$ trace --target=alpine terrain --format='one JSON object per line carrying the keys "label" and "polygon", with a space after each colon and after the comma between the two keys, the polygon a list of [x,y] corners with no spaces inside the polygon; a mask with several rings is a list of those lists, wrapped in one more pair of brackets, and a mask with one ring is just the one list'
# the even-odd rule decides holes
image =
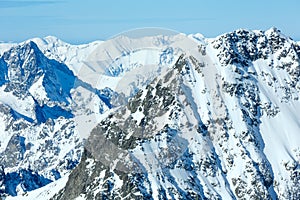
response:
{"label": "alpine terrain", "polygon": [[98,41],[81,45],[71,45],[51,36],[44,38],[36,38],[20,43],[0,43],[0,198],[8,200],[15,199],[49,199],[53,200],[90,199],[296,199],[300,198],[300,44],[283,34],[276,27],[265,31],[240,29],[214,38],[206,38],[200,34],[188,35],[177,33],[167,35],[159,34],[152,36],[134,37],[122,35],[106,41]]}

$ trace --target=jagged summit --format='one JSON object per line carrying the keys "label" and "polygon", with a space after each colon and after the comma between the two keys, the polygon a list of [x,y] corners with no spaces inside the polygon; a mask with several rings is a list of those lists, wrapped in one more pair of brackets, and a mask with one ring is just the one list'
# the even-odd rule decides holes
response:
{"label": "jagged summit", "polygon": [[[65,64],[58,63],[57,61],[51,60],[45,57],[34,42],[30,41],[22,45],[11,48],[11,49],[3,54],[3,59],[6,64],[7,70],[9,70],[4,73],[8,74],[6,81],[10,84],[6,87],[6,91],[11,91],[18,92],[16,90],[21,93],[29,90],[32,85],[36,82],[43,76],[42,81],[47,97],[53,101],[59,101],[59,98],[63,98],[63,101],[67,102],[67,99],[70,95],[70,90],[73,86],[75,77],[73,74]],[[17,88],[14,87],[19,87],[19,91]]]}
{"label": "jagged summit", "polygon": [[[35,123],[26,117],[36,115],[27,111],[38,102],[18,98],[22,104],[11,103],[10,92],[3,91],[0,115],[4,132],[0,138],[1,159],[0,164],[0,193],[4,195],[15,195],[19,198],[28,191],[28,198],[35,199],[43,198],[48,199],[114,199],[118,198],[165,199],[299,199],[300,141],[299,137],[300,87],[299,78],[300,74],[299,45],[275,28],[265,31],[240,29],[211,39],[206,39],[201,35],[188,35],[158,36],[139,38],[120,37],[103,42],[77,46],[59,42],[55,39],[46,43],[36,43],[41,51],[26,45],[17,45],[0,58],[0,70],[6,72],[0,75],[2,87],[6,87],[11,80],[24,84],[25,80],[31,84],[28,98],[46,102],[47,94],[39,96],[43,92],[36,92],[46,76],[54,77],[45,85],[56,85],[70,75],[77,80],[69,91],[68,105],[61,98],[34,109],[34,113],[43,113],[44,118],[39,118],[40,123]],[[63,115],[56,110],[57,106],[73,114],[69,116]],[[28,68],[35,72],[30,80]],[[59,76],[55,76],[55,69],[60,69]],[[64,73],[67,65],[72,72]],[[31,180],[39,180],[41,184],[37,184]]]}
{"label": "jagged summit", "polygon": [[[0,181],[0,197],[8,195],[16,196],[16,195],[37,189],[50,183],[60,178],[66,174],[77,165],[81,156],[83,144],[77,129],[73,128],[76,126],[77,116],[84,113],[94,113],[87,108],[90,101],[97,101],[98,112],[102,114],[109,104],[109,100],[110,90],[99,90],[94,88],[89,84],[84,82],[77,78],[71,70],[65,64],[46,57],[36,44],[31,41],[14,46],[3,54],[0,58],[1,81],[0,96],[0,118],[1,122],[0,147],[0,153],[1,157],[0,162],[2,177]],[[81,92],[84,92],[85,104],[80,104]]]}
{"label": "jagged summit", "polygon": [[281,34],[279,30],[275,28],[272,28],[266,31],[251,31],[243,29],[240,29],[230,33],[227,33],[218,37],[212,41],[213,46],[215,49],[219,49],[219,57],[221,64],[227,65],[233,63],[233,62],[242,64],[247,65],[246,61],[254,61],[258,59],[265,59],[269,56],[275,54],[285,56],[289,53],[298,56],[300,51],[299,50],[299,46],[293,41],[289,38],[282,34]]}
{"label": "jagged summit", "polygon": [[[92,132],[87,146],[86,153],[79,166],[70,176],[66,188],[54,199],[66,199],[72,197],[81,196],[85,198],[114,198],[118,197],[166,199],[170,198],[179,199],[189,199],[202,198],[214,199],[257,198],[266,199],[287,198],[291,195],[298,196],[295,184],[299,178],[291,168],[287,169],[285,163],[278,168],[277,163],[290,161],[284,161],[286,157],[284,152],[289,153],[298,146],[289,142],[289,151],[285,145],[277,145],[278,151],[282,152],[279,160],[274,157],[267,142],[269,133],[273,135],[272,142],[278,141],[278,137],[285,137],[282,132],[268,132],[269,124],[277,123],[277,119],[281,119],[280,107],[288,106],[286,100],[279,103],[276,98],[265,99],[270,95],[268,87],[260,84],[263,74],[253,74],[245,68],[243,72],[232,68],[233,64],[225,66],[221,63],[217,67],[212,60],[214,56],[209,53],[212,49],[207,49],[207,53],[197,58],[190,55],[180,56],[173,69],[158,77],[128,101],[128,105],[119,109],[100,123]],[[287,126],[297,135],[297,120],[293,118],[293,128]],[[284,185],[277,184],[283,177],[288,183],[288,190]],[[249,59],[255,69],[261,68],[262,63],[256,64]],[[288,102],[299,105],[297,98],[292,98]],[[74,189],[75,181],[81,187]],[[294,89],[290,86],[286,85],[286,90]],[[279,82],[283,81],[282,77],[277,77]],[[274,91],[278,96],[281,92]],[[108,184],[112,186],[107,189]],[[82,181],[87,184],[85,187]],[[300,93],[295,91],[295,95]],[[226,79],[231,76],[230,80]]]}

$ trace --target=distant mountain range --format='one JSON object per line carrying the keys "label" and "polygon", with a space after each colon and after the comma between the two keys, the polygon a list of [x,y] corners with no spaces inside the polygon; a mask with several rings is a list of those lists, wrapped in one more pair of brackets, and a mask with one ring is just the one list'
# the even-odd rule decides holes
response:
{"label": "distant mountain range", "polygon": [[82,199],[300,199],[300,58],[300,45],[274,28],[265,31],[241,29],[212,38],[205,38],[200,34],[188,35],[182,34],[150,36],[135,38],[121,36],[105,41],[98,41],[81,45],[71,45],[51,36],[42,39],[36,38],[20,43],[0,43],[0,199],[55,199],[59,200]]}

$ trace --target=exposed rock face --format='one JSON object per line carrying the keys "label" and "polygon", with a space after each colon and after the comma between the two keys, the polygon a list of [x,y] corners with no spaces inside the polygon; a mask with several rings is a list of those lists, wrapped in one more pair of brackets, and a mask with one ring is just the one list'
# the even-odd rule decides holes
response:
{"label": "exposed rock face", "polygon": [[74,119],[75,113],[73,110],[85,112],[86,108],[77,105],[76,87],[82,87],[94,94],[99,100],[99,108],[104,110],[107,106],[105,102],[100,100],[105,99],[105,91],[96,90],[86,83],[80,81],[66,65],[53,60],[48,59],[39,49],[36,44],[31,42],[15,46],[3,53],[0,59],[0,68],[1,72],[0,79],[0,118],[1,122],[0,147],[0,155],[1,177],[0,175],[1,189],[0,196],[4,196],[9,195],[14,196],[31,191],[44,186],[60,178],[66,174],[71,170],[79,163],[83,149],[83,143],[76,129],[76,124]]}
{"label": "exposed rock face", "polygon": [[[1,145],[0,192],[4,194],[17,195],[21,186],[25,192],[44,186],[70,172],[68,181],[57,194],[51,196],[52,200],[85,199],[300,199],[300,186],[299,163],[300,158],[299,119],[300,105],[299,98],[300,46],[277,29],[273,28],[267,31],[257,31],[239,30],[222,35],[214,39],[201,39],[188,45],[177,52],[184,52],[176,62],[165,62],[173,65],[163,70],[153,79],[136,79],[148,84],[140,84],[139,89],[134,83],[130,98],[125,91],[121,96],[111,88],[99,90],[80,80],[70,72],[66,72],[68,80],[75,80],[75,86],[53,90],[63,94],[36,98],[31,92],[30,87],[18,83],[26,80],[32,86],[41,79],[56,82],[61,79],[48,78],[44,68],[36,69],[32,67],[49,61],[43,55],[21,60],[6,52],[0,60],[0,69],[5,71],[1,83],[3,88],[9,88],[14,86],[7,77],[12,77],[19,89],[6,91],[16,91],[17,98],[33,98],[34,108],[31,113],[23,109],[15,110],[12,104],[2,104],[0,110],[9,140],[1,140]],[[92,113],[93,109],[84,105],[91,103],[92,96],[86,99],[75,89],[80,86],[98,98],[97,109],[104,113],[109,112],[92,130],[88,138],[82,141],[76,132],[76,113]],[[121,60],[128,62],[129,51],[107,68],[107,75],[114,79],[139,68],[139,65],[122,66]],[[175,49],[170,47],[161,52],[160,61],[173,60]],[[24,47],[24,55],[33,55],[29,47]],[[33,66],[23,66],[24,60],[30,60]],[[16,60],[11,63],[19,63],[16,68],[7,60]],[[61,66],[60,72],[65,72],[65,66]],[[32,154],[40,155],[31,159]],[[119,104],[111,103],[112,99]],[[40,118],[38,113],[44,113]],[[24,167],[28,162],[30,167]],[[45,155],[39,153],[50,152]]]}
{"label": "exposed rock face", "polygon": [[[199,55],[191,54],[180,57],[173,69],[160,76],[130,99],[127,105],[119,108],[94,128],[85,147],[85,155],[78,166],[71,174],[66,187],[53,199],[65,199],[79,197],[90,199],[221,199],[294,199],[298,197],[299,186],[295,186],[299,178],[297,171],[299,151],[292,144],[286,151],[295,153],[292,160],[287,158],[274,159],[270,151],[267,123],[274,124],[277,118],[281,118],[281,108],[285,108],[289,104],[299,104],[299,47],[292,41],[284,36],[275,28],[264,32],[255,32],[240,30],[223,35],[199,47]],[[290,131],[296,134],[297,128]],[[275,132],[273,137],[280,137]],[[74,190],[75,185],[81,186]]]}

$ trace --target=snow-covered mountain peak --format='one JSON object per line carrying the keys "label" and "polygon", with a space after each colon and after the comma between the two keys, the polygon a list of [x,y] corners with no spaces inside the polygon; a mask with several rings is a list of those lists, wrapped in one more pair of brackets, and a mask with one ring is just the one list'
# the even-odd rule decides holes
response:
{"label": "snow-covered mountain peak", "polygon": [[[12,72],[2,75],[0,81],[3,90],[1,94],[0,120],[4,122],[0,127],[4,130],[0,142],[1,156],[0,163],[4,166],[0,172],[0,193],[15,195],[47,185],[39,195],[35,192],[29,192],[28,198],[45,196],[50,199],[55,193],[50,191],[52,187],[62,189],[52,199],[99,199],[103,198],[166,199],[299,199],[300,167],[299,117],[300,73],[299,45],[273,27],[266,31],[240,29],[212,39],[206,39],[200,34],[188,35],[181,34],[138,37],[120,36],[107,41],[91,43],[86,45],[70,45],[53,38],[36,41],[40,51],[28,43],[18,46],[0,58],[0,70],[4,72],[11,70],[13,65],[19,70],[30,67],[30,63],[42,73],[35,78],[25,99],[17,99],[13,93],[4,90],[9,83]],[[53,100],[53,90],[57,97],[67,91],[67,98]],[[64,88],[62,83],[75,79],[72,87]],[[12,77],[21,77],[26,80],[26,73],[18,72]],[[46,85],[51,85],[52,90],[46,90]],[[70,172],[69,178],[60,178]],[[83,138],[86,143],[83,150]],[[54,183],[47,184],[57,179]]]}
{"label": "snow-covered mountain peak", "polygon": [[16,83],[24,85],[25,82],[28,88],[37,80],[35,78],[40,76],[44,66],[40,66],[41,60],[40,60],[43,55],[38,48],[34,42],[28,42],[23,44],[12,47],[9,51],[4,52],[2,57],[4,62],[3,64],[6,68],[7,71],[2,73],[7,74],[5,81],[11,83]]}
{"label": "snow-covered mountain peak", "polygon": [[18,44],[15,43],[0,43],[0,56],[6,51],[7,51],[14,46]]}
{"label": "snow-covered mountain peak", "polygon": [[6,68],[7,79],[6,80],[7,84],[6,91],[12,91],[16,94],[18,93],[27,95],[26,92],[29,92],[30,88],[42,77],[42,86],[45,90],[47,96],[42,98],[48,98],[53,101],[61,101],[58,99],[64,99],[65,102],[67,102],[66,98],[70,97],[70,89],[74,86],[75,77],[66,65],[53,60],[48,59],[41,51],[35,43],[31,41],[29,41],[20,45],[14,46],[8,51],[3,54],[4,65],[5,66],[1,68]]}
{"label": "snow-covered mountain peak", "polygon": [[[79,131],[83,132],[77,125],[79,115],[87,118],[95,112],[101,115],[105,111],[110,108],[109,98],[111,89],[100,91],[76,77],[66,64],[47,57],[33,41],[29,40],[20,44],[15,45],[8,50],[4,52],[0,59],[0,67],[1,73],[0,78],[0,119],[2,122],[0,125],[1,130],[0,139],[0,164],[1,168],[0,172],[1,176],[0,181],[0,196],[5,195],[10,195],[15,196],[41,187],[65,175],[77,165],[81,156],[83,144],[82,138]],[[92,107],[88,107],[91,101],[96,104]]]}
{"label": "snow-covered mountain peak", "polygon": [[54,36],[47,36],[42,39],[45,40],[48,44],[51,43],[66,43],[64,42],[58,38]]}
{"label": "snow-covered mountain peak", "polygon": [[47,36],[43,38],[32,38],[24,42],[25,43],[32,41],[33,42],[39,45],[40,46],[51,44],[62,44],[66,43],[62,41],[61,40],[54,36]]}
{"label": "snow-covered mountain peak", "polygon": [[[161,73],[129,100],[127,106],[121,107],[98,124],[89,137],[86,152],[81,162],[71,175],[66,187],[57,199],[75,198],[79,196],[83,198],[99,197],[105,191],[105,197],[110,198],[117,197],[167,199],[222,199],[278,199],[294,198],[299,196],[297,184],[300,178],[297,169],[299,165],[299,141],[290,138],[298,138],[299,122],[297,115],[299,108],[299,63],[297,47],[294,42],[281,35],[272,34],[267,35],[262,32],[241,29],[221,36],[213,40],[199,41],[198,45],[191,45],[189,50],[180,55],[172,67]],[[77,183],[84,180],[88,187]],[[109,191],[105,188],[108,183],[111,187]],[[74,189],[75,183],[80,186]],[[286,114],[293,110],[294,114]]]}
{"label": "snow-covered mountain peak", "polygon": [[265,31],[264,32],[265,35],[270,38],[270,37],[274,36],[272,37],[276,36],[274,37],[280,37],[287,38],[287,36],[280,32],[282,31],[280,30],[279,29],[275,27],[271,27],[271,28]]}
{"label": "snow-covered mountain peak", "polygon": [[275,59],[282,59],[280,58],[290,57],[290,59],[297,59],[299,52],[299,46],[298,44],[282,34],[276,29],[272,28],[265,32],[261,31],[251,31],[243,29],[240,29],[233,32],[224,34],[218,37],[211,42],[213,44],[213,48],[218,50],[218,57],[221,63],[225,65],[235,63],[239,63],[246,66],[248,61],[254,61],[260,59],[268,59],[268,57],[271,61],[273,56],[278,57]]}
{"label": "snow-covered mountain peak", "polygon": [[73,71],[73,73],[77,75],[83,63],[87,58],[91,51],[93,51],[96,47],[102,43],[102,41],[95,41],[87,44],[75,45],[70,44],[63,41],[59,39],[54,36],[48,36],[44,38],[36,38],[30,39],[22,43],[27,43],[31,41],[37,44],[37,45],[44,55],[50,59],[54,59],[62,63],[67,64],[69,68]]}

